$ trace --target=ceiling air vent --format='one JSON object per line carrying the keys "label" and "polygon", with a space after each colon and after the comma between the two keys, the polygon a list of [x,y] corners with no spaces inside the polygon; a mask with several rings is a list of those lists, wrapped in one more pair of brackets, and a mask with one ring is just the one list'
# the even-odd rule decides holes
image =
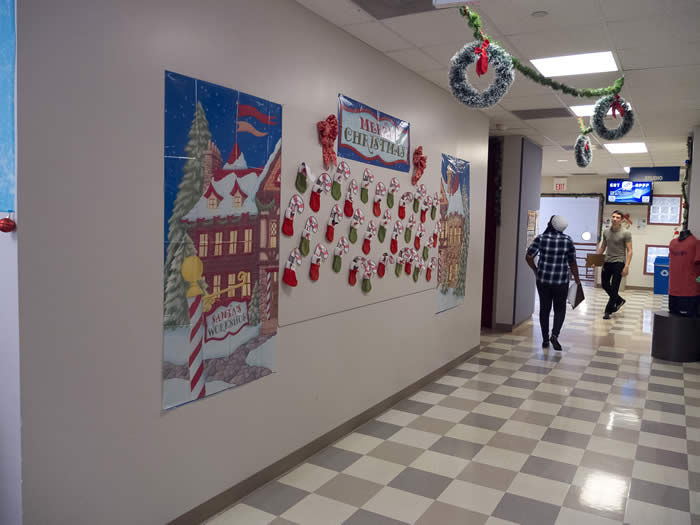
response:
{"label": "ceiling air vent", "polygon": [[554,118],[571,118],[572,114],[567,108],[558,107],[560,108],[549,108],[537,109],[519,110],[511,111],[512,114],[523,120],[547,119]]}
{"label": "ceiling air vent", "polygon": [[425,12],[434,10],[433,4],[432,0],[353,0],[354,3],[379,20],[401,16]]}

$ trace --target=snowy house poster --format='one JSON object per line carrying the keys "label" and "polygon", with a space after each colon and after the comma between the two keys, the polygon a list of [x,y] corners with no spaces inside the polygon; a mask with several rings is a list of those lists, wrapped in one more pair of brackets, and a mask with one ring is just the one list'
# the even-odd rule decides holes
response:
{"label": "snowy house poster", "polygon": [[436,295],[436,313],[448,310],[464,303],[466,276],[469,242],[469,179],[470,167],[469,162],[442,153],[440,196],[440,222],[441,230],[439,239],[438,284]]}
{"label": "snowy house poster", "polygon": [[272,374],[277,329],[282,109],[280,105],[227,88],[165,71],[165,221],[163,325],[163,408],[171,408]]}

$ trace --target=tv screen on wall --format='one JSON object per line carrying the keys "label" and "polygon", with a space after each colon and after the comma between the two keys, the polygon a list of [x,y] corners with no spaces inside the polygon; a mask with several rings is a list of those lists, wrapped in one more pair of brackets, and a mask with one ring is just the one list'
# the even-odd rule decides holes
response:
{"label": "tv screen on wall", "polygon": [[652,181],[633,181],[626,179],[607,179],[607,186],[606,199],[608,204],[638,204],[647,205],[651,203],[652,193]]}

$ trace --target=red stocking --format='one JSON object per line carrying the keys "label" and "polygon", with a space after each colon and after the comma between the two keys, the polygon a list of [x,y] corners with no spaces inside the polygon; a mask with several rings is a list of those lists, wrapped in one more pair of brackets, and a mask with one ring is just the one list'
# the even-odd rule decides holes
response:
{"label": "red stocking", "polygon": [[292,287],[296,287],[298,283],[297,281],[296,274],[294,270],[290,268],[285,268],[283,276],[283,282],[287,284],[288,286]]}
{"label": "red stocking", "polygon": [[420,248],[420,239],[417,235],[414,240],[414,246],[416,250],[419,250]]}
{"label": "red stocking", "polygon": [[318,212],[320,208],[320,193],[313,191],[312,191],[310,199],[310,207],[314,212]]}
{"label": "red stocking", "polygon": [[319,277],[320,264],[311,263],[310,268],[310,273],[309,273],[311,281],[316,281],[320,278]]}
{"label": "red stocking", "polygon": [[431,279],[432,275],[432,271],[429,267],[426,271],[426,280],[429,282]]}
{"label": "red stocking", "polygon": [[294,236],[293,220],[294,219],[285,217],[283,221],[282,231],[285,235],[290,236]]}
{"label": "red stocking", "polygon": [[354,212],[352,202],[346,198],[344,208],[344,212],[346,217],[352,217]]}
{"label": "red stocking", "polygon": [[326,238],[328,242],[333,242],[334,236],[334,226],[332,225],[327,225],[326,234]]}
{"label": "red stocking", "polygon": [[348,282],[351,286],[355,286],[357,281],[357,277],[358,269],[351,269],[349,272]]}
{"label": "red stocking", "polygon": [[400,205],[398,209],[398,214],[400,219],[405,219],[405,214],[406,216],[405,210],[405,206]]}
{"label": "red stocking", "polygon": [[393,238],[392,238],[390,242],[390,250],[392,254],[396,254],[398,250],[398,244],[397,239]]}
{"label": "red stocking", "polygon": [[368,254],[370,253],[371,247],[371,243],[369,239],[364,239],[362,249],[363,253],[367,255]]}
{"label": "red stocking", "polygon": [[375,217],[380,217],[381,213],[381,206],[380,201],[375,201],[373,207],[373,212]]}
{"label": "red stocking", "polygon": [[377,270],[377,274],[380,278],[384,276],[385,274],[385,264],[382,262],[381,261],[378,265]]}
{"label": "red stocking", "polygon": [[[426,222],[426,216],[427,210],[421,210],[420,215],[421,224]],[[318,210],[313,210],[316,211]],[[313,206],[312,207],[313,209]]]}
{"label": "red stocking", "polygon": [[411,262],[406,262],[404,266],[404,270],[407,275],[410,275],[411,273],[411,266],[412,266]]}

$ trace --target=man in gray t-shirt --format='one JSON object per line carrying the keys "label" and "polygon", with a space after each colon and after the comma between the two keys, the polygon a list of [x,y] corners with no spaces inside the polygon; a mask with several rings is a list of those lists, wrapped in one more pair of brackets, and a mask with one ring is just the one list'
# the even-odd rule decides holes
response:
{"label": "man in gray t-shirt", "polygon": [[623,213],[617,210],[612,213],[611,220],[612,226],[603,232],[603,240],[598,250],[598,254],[605,253],[605,260],[601,277],[602,285],[609,297],[605,310],[604,319],[610,319],[611,314],[619,310],[626,301],[618,295],[621,278],[629,274],[629,267],[632,257],[632,244],[631,233],[627,230],[622,228]]}

